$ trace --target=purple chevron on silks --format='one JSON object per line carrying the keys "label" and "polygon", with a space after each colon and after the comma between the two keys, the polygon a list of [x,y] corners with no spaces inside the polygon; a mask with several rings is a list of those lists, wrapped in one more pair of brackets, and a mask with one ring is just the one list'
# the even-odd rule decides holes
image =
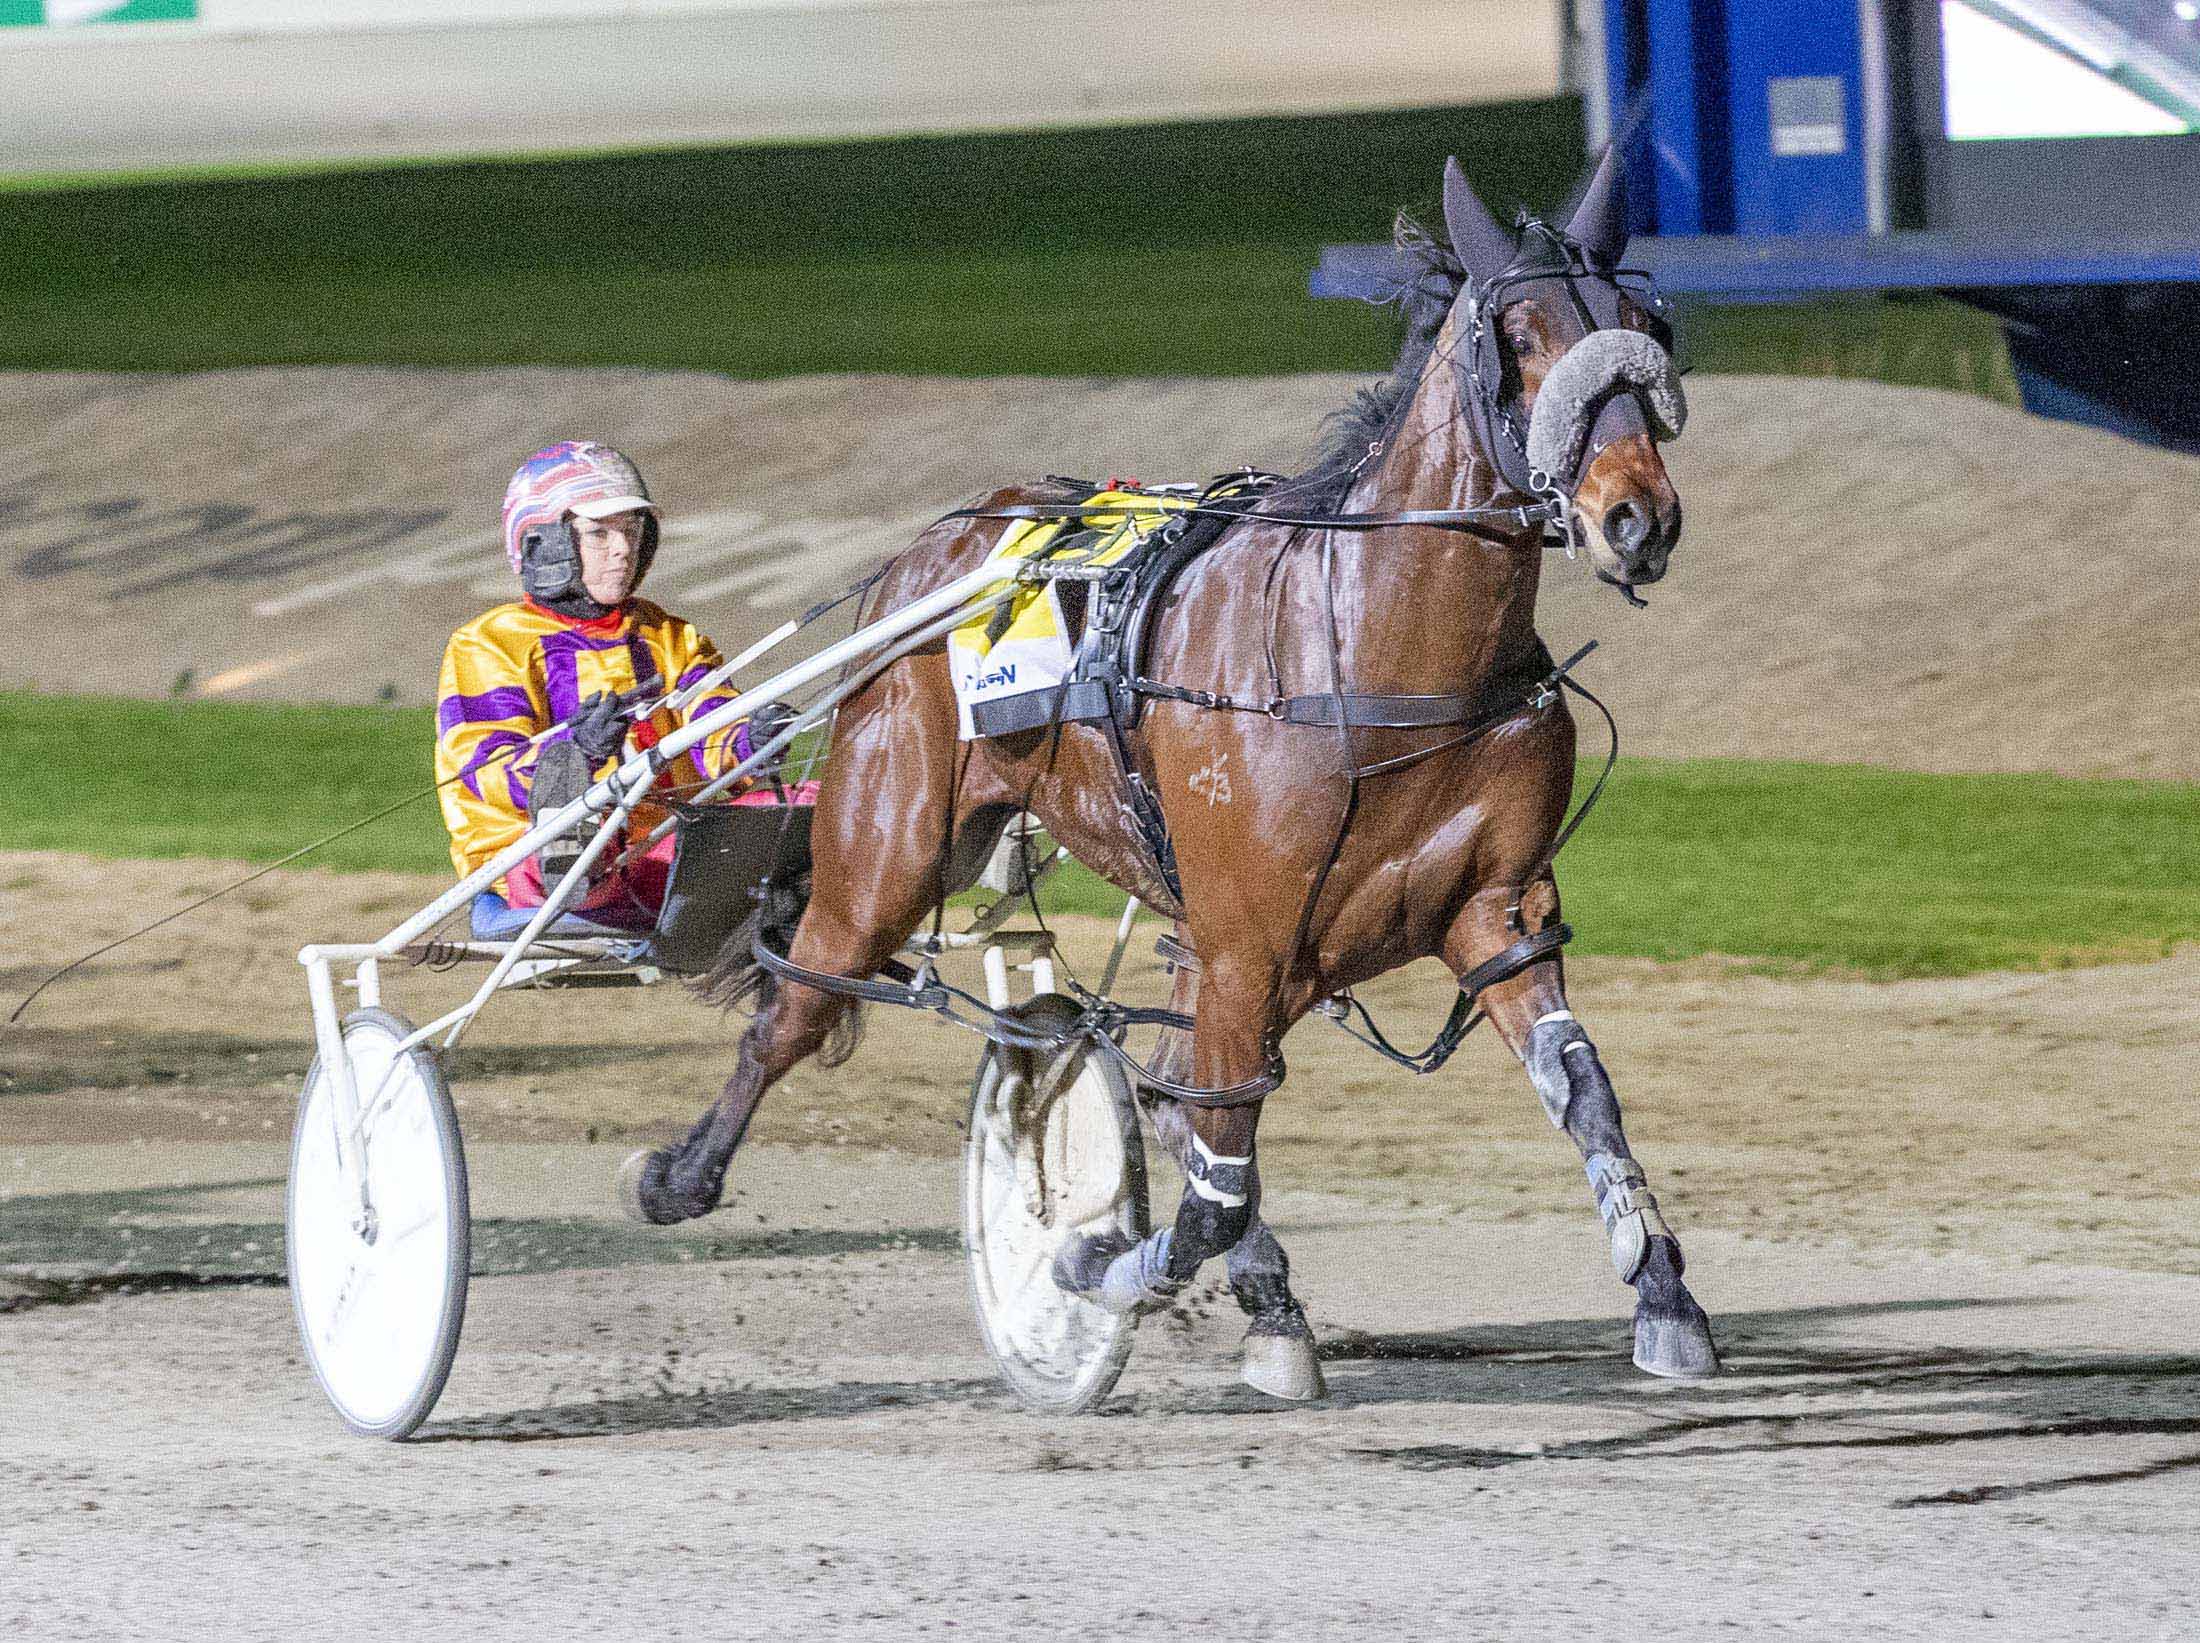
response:
{"label": "purple chevron on silks", "polygon": [[630,663],[637,688],[654,683],[661,684],[656,662],[638,626],[634,631],[630,632],[626,640]]}
{"label": "purple chevron on silks", "polygon": [[[478,798],[484,798],[478,780],[478,771],[506,749],[525,746],[528,738],[514,731],[497,731],[484,738],[461,771],[462,783]],[[508,792],[513,796],[516,806],[524,812],[528,796],[528,787],[514,761],[507,761],[504,766]]]}
{"label": "purple chevron on silks", "polygon": [[[737,699],[735,696],[721,694],[703,697],[690,706],[686,721],[691,724]],[[689,750],[689,756],[701,776],[708,780],[714,774],[707,761],[704,742],[698,741]],[[736,735],[735,748],[741,757],[748,756],[741,743],[745,740],[746,721]]]}
{"label": "purple chevron on silks", "polygon": [[479,723],[521,718],[532,720],[535,711],[528,693],[522,686],[501,686],[476,694],[454,694],[440,699],[437,712],[438,734],[442,736],[461,723]]}
{"label": "purple chevron on silks", "polygon": [[[594,639],[585,634],[568,629],[545,634],[540,641],[545,667],[545,680],[551,717],[556,720],[568,720],[577,712],[580,703],[577,655],[583,651],[601,652],[629,648],[629,640],[625,638]],[[653,672],[654,663],[646,666]]]}

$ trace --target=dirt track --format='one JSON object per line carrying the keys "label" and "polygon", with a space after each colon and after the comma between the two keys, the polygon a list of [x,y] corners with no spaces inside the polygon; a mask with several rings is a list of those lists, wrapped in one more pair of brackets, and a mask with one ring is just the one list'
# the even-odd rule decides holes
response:
{"label": "dirt track", "polygon": [[[1623,1363],[1621,1294],[1576,1219],[1500,1226],[1377,1200],[1285,1190],[1273,1203],[1328,1341],[1329,1405],[1277,1411],[1234,1381],[1227,1301],[1146,1323],[1123,1395],[1108,1418],[1041,1420],[1007,1405],[977,1351],[940,1212],[952,1193],[946,1164],[769,1149],[751,1159],[727,1252],[687,1263],[609,1266],[603,1249],[565,1269],[477,1280],[461,1365],[424,1442],[393,1448],[342,1435],[304,1377],[282,1290],[257,1287],[36,1308],[7,1319],[0,1359],[27,1420],[1,1463],[16,1515],[0,1608],[26,1636],[535,1638],[593,1636],[1117,1638],[1179,1627],[1239,1637],[1563,1637],[1618,1625],[1666,1637],[2186,1639],[2195,1626],[2195,1306],[2190,1281],[1952,1257],[1841,1253],[1708,1233],[1691,1239],[1702,1292],[1722,1318],[1733,1374],[1697,1389],[1649,1383]],[[613,1149],[481,1148],[477,1213],[570,1215],[612,1163]],[[264,1179],[281,1168],[277,1149],[195,1147],[161,1161],[160,1178]],[[272,1187],[198,1199],[207,1214],[269,1217]]]}
{"label": "dirt track", "polygon": [[[342,1435],[300,1365],[280,1274],[281,1135],[307,1050],[301,985],[285,949],[304,930],[347,936],[425,895],[427,881],[289,874],[210,919],[192,947],[151,948],[71,991],[0,1059],[0,1270],[17,1274],[0,1350],[14,1433],[0,1452],[0,1488],[31,1503],[0,1566],[0,1614],[35,1636],[362,1637],[366,1614],[432,1637],[706,1630],[719,1636],[1108,1635],[1228,1616],[1239,1636],[1385,1637],[1440,1621],[1468,1636],[1553,1637],[1620,1616],[1669,1636],[2185,1638],[2199,1622],[2200,1252],[2188,1232],[2200,1112],[2161,1093],[2190,1085],[2200,953],[2148,966],[1886,986],[1603,961],[1575,966],[1574,1001],[1599,1035],[1736,1373],[1705,1388],[1653,1384],[1624,1364],[1625,1291],[1610,1279],[1577,1167],[1501,1049],[1478,1040],[1437,1080],[1395,1076],[1317,1023],[1289,1041],[1294,1077],[1263,1128],[1272,1209],[1325,1342],[1333,1402],[1279,1411],[1234,1380],[1235,1308],[1212,1289],[1146,1327],[1112,1415],[1065,1423],[1022,1414],[994,1386],[969,1319],[953,1232],[955,1128],[973,1046],[949,1031],[889,1018],[842,1072],[800,1072],[768,1105],[729,1209],[687,1233],[649,1234],[609,1219],[608,1175],[627,1145],[683,1122],[724,1071],[725,1028],[670,988],[572,1005],[550,995],[503,1000],[463,1056],[458,1087],[475,1158],[478,1280],[457,1374],[423,1445],[392,1449]],[[172,867],[1,855],[0,951],[21,955],[67,906],[90,939],[179,893]],[[1381,1009],[1432,1018],[1443,978],[1405,975],[1369,992]],[[454,981],[412,973],[392,985],[422,1015]],[[1094,966],[1101,927],[1072,926],[1071,957]],[[209,999],[254,999],[252,1026]]]}

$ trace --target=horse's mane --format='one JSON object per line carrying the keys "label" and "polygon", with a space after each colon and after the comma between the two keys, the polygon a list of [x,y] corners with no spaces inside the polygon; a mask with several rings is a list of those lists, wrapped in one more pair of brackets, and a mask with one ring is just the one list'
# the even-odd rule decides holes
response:
{"label": "horse's mane", "polygon": [[1287,482],[1300,506],[1334,506],[1339,504],[1371,442],[1384,438],[1410,402],[1426,368],[1442,326],[1466,279],[1464,267],[1446,239],[1401,211],[1395,221],[1394,241],[1401,268],[1398,287],[1381,301],[1396,303],[1403,319],[1404,337],[1396,362],[1387,377],[1356,392],[1346,404],[1324,418],[1322,439],[1313,465]]}

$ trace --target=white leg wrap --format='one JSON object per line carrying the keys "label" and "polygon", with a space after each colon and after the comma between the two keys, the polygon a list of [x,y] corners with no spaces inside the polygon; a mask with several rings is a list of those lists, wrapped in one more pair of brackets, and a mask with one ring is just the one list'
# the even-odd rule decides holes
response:
{"label": "white leg wrap", "polygon": [[1560,1010],[1543,1015],[1533,1026],[1522,1059],[1554,1127],[1563,1128],[1573,1095],[1569,1061],[1580,1056],[1594,1057],[1594,1045],[1570,1011]]}
{"label": "white leg wrap", "polygon": [[1194,1133],[1190,1137],[1192,1153],[1187,1162],[1187,1181],[1192,1191],[1201,1198],[1226,1208],[1236,1208],[1248,1203],[1247,1172],[1252,1162],[1251,1154],[1240,1157],[1217,1154]]}

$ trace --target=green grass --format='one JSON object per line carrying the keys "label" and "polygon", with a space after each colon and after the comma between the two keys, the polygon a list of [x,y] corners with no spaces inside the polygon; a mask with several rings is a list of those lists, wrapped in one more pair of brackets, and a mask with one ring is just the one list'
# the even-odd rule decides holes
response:
{"label": "green grass", "polygon": [[[0,765],[10,776],[0,794],[0,848],[71,850],[112,857],[216,857],[264,863],[430,784],[434,723],[429,711],[365,707],[157,703],[115,698],[0,691]],[[316,854],[308,862],[343,870],[450,871],[448,848],[435,805],[426,800]]]}
{"label": "green grass", "polygon": [[[184,371],[269,364],[608,365],[708,369],[746,378],[845,370],[951,374],[1232,374],[1384,368],[1395,350],[1388,311],[1306,295],[1307,277],[1322,243],[1381,239],[1400,204],[1433,216],[1443,155],[1456,152],[1492,204],[1550,209],[1564,199],[1584,158],[1579,106],[1564,99],[1472,108],[641,153],[83,179],[21,178],[0,186],[0,368]],[[1997,328],[1952,302],[1840,300],[1760,308],[1706,308],[1691,316],[1694,357],[1705,370],[1872,377],[2013,396]]]}
{"label": "green grass", "polygon": [[1582,933],[1582,950],[1675,959],[1711,952],[1890,977],[2059,967],[2088,962],[2162,957],[2178,942],[2200,940],[2200,886],[2190,868],[2200,856],[2200,789],[2190,784],[2068,779],[2042,775],[1935,775],[1865,767],[1729,760],[1623,760],[1600,807],[1569,847],[1560,870],[1568,917]]}
{"label": "green grass", "polygon": [[1842,378],[1962,391],[2013,406],[2021,402],[2000,323],[1981,311],[1933,294],[1906,293],[1883,296],[1834,296],[1807,302],[1707,306],[1683,302],[1684,354],[1690,369],[1708,372]]}
{"label": "green grass", "polygon": [[1362,305],[1309,299],[1304,283],[1321,243],[1385,235],[1396,204],[1434,201],[1446,152],[1468,154],[1491,197],[1549,207],[1564,197],[1583,153],[1579,113],[1570,102],[1467,109],[610,155],[0,191],[0,367],[190,369],[277,362],[637,364],[700,367],[748,377],[847,369],[968,374],[1378,368],[1389,356],[1387,317]]}
{"label": "green grass", "polygon": [[[1577,952],[1678,959],[1716,953],[1780,967],[1826,968],[1891,978],[2148,958],[2200,937],[2200,893],[2189,867],[2200,855],[2200,790],[2187,784],[2071,780],[2044,776],[1951,776],[1789,763],[1628,759],[1561,865]],[[268,860],[427,783],[431,721],[423,710],[167,703],[0,692],[0,763],[13,777],[0,794],[0,846],[132,857],[208,856]],[[433,805],[425,801],[317,857],[326,867],[445,872],[449,866]],[[1113,914],[1121,898],[1080,870],[1058,888],[1056,906]]]}

